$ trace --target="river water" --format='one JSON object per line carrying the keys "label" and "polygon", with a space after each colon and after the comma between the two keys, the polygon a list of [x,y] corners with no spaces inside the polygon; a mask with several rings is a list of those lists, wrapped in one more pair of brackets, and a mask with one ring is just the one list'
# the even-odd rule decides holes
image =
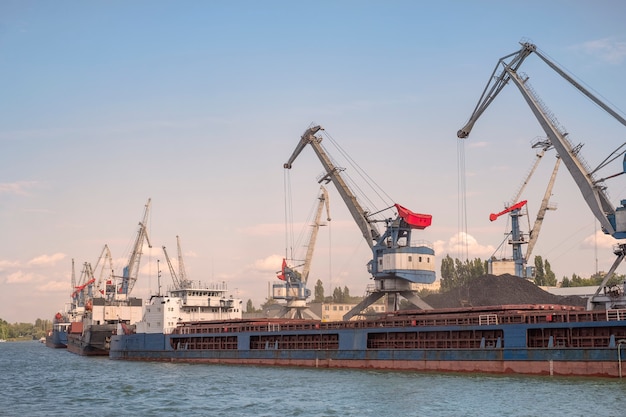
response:
{"label": "river water", "polygon": [[98,357],[81,357],[60,349],[51,349],[38,342],[0,343],[0,416],[229,416],[266,416],[277,417],[300,416],[482,416],[626,416],[626,379],[604,379],[419,373],[243,366],[199,365],[116,361]]}

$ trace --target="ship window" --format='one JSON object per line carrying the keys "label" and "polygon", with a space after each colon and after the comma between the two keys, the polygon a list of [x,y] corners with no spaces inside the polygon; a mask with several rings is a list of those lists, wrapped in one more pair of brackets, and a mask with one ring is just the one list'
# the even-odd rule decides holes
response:
{"label": "ship window", "polygon": [[427,263],[431,262],[430,261],[430,259],[428,256],[427,258]]}
{"label": "ship window", "polygon": [[412,262],[412,256],[409,255],[408,257],[408,261],[411,262]]}
{"label": "ship window", "polygon": [[420,261],[418,262],[422,262],[422,257],[420,256],[418,260]]}

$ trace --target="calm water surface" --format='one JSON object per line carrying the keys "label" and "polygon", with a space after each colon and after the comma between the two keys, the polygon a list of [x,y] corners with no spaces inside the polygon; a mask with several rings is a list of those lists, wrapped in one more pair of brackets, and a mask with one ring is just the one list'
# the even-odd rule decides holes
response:
{"label": "calm water surface", "polygon": [[91,358],[74,355],[64,350],[54,350],[38,342],[0,343],[0,416],[124,416],[129,415],[152,416],[377,416],[612,416],[621,417],[626,415],[626,380],[443,374],[238,366],[198,365],[112,361],[106,358]]}

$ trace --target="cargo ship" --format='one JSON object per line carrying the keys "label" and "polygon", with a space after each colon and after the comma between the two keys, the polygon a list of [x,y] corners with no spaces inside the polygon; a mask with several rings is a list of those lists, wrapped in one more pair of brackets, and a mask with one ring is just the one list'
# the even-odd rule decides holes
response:
{"label": "cargo ship", "polygon": [[[589,311],[581,307],[557,305],[510,305],[399,312],[385,314],[375,319],[332,322],[296,319],[252,319],[174,320],[185,303],[180,293],[153,297],[144,314],[144,319],[135,326],[119,325],[116,334],[111,337],[109,354],[111,359],[124,360],[227,364],[420,371],[607,377],[621,377],[626,345],[626,309]],[[215,315],[227,315],[229,307],[223,303],[213,306]]]}
{"label": "cargo ship", "polygon": [[141,298],[129,298],[125,300],[108,300],[104,298],[93,298],[86,308],[86,312],[81,321],[70,322],[67,332],[67,351],[84,356],[107,356],[111,337],[116,332],[118,323],[130,324],[139,320],[142,316],[143,303]]}
{"label": "cargo ship", "polygon": [[[68,327],[67,348],[70,352],[86,356],[107,356],[111,337],[115,333],[118,324],[130,325],[141,319],[143,311],[143,300],[130,295],[137,280],[144,242],[149,243],[146,227],[151,200],[149,198],[144,208],[143,217],[127,262],[122,271],[122,275],[113,275],[112,257],[108,245],[104,246],[96,267],[92,269],[91,264],[86,262],[81,276],[80,285],[74,287],[72,308],[75,318]],[[103,260],[100,277],[97,281],[94,272]],[[110,275],[104,280],[106,270]]]}

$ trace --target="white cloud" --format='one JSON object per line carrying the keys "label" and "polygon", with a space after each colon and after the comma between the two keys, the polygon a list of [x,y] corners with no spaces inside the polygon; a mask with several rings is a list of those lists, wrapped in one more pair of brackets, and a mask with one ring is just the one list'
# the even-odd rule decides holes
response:
{"label": "white cloud", "polygon": [[43,285],[37,286],[37,290],[41,292],[68,292],[68,295],[70,290],[70,286],[68,282],[54,281],[46,281]]}
{"label": "white cloud", "polygon": [[12,273],[7,276],[6,283],[9,284],[20,284],[34,281],[36,277],[35,274],[31,273],[26,273],[20,270]]}
{"label": "white cloud", "polygon": [[4,271],[11,268],[15,268],[19,266],[19,262],[18,261],[0,260],[0,271]]}
{"label": "white cloud", "polygon": [[593,249],[597,248],[602,249],[612,249],[614,245],[621,242],[611,236],[606,234],[599,230],[583,239],[580,247],[583,249]]}
{"label": "white cloud", "polygon": [[452,258],[456,258],[463,254],[467,253],[468,259],[479,258],[486,260],[494,253],[495,249],[492,245],[482,245],[472,236],[463,232],[459,232],[452,236],[447,241],[439,240],[434,242],[435,253],[444,258],[446,254],[451,256]]}
{"label": "white cloud", "polygon": [[12,183],[0,183],[0,194],[27,195],[29,189],[34,187],[39,183],[32,181],[19,181]]}
{"label": "white cloud", "polygon": [[626,57],[626,41],[622,41],[612,38],[606,38],[585,42],[575,47],[586,53],[592,55],[597,56],[609,63],[614,64],[619,64],[623,62]]}
{"label": "white cloud", "polygon": [[265,258],[256,260],[251,267],[254,271],[263,273],[272,272],[276,272],[280,270],[282,265],[283,256],[274,254]]}
{"label": "white cloud", "polygon": [[29,266],[50,266],[54,265],[59,261],[65,259],[66,255],[62,253],[56,253],[52,255],[42,255],[31,259],[28,263]]}

